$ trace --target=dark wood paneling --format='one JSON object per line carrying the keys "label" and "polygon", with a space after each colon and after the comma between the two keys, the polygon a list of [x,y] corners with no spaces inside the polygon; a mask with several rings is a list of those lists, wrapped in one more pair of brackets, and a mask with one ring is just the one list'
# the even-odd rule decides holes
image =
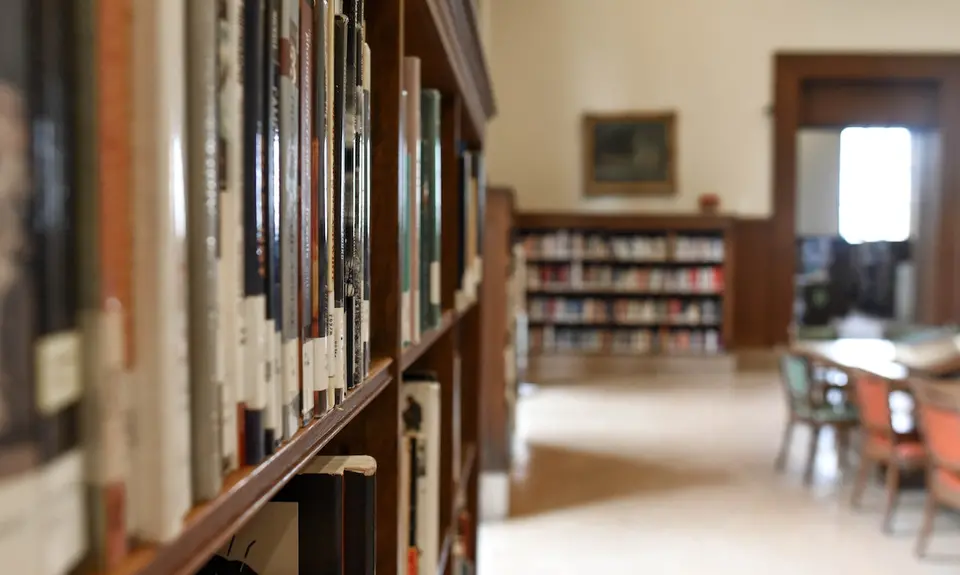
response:
{"label": "dark wood paneling", "polygon": [[867,80],[854,81],[814,78],[803,80],[800,116],[800,124],[805,127],[843,127],[854,125],[900,126],[923,129],[935,127],[939,124],[938,83],[928,80],[899,81]]}
{"label": "dark wood paneling", "polygon": [[483,244],[483,297],[486,309],[490,311],[483,326],[482,341],[483,364],[485,369],[480,394],[482,401],[480,431],[482,438],[481,469],[485,471],[508,471],[510,462],[507,431],[508,419],[506,397],[506,382],[504,350],[508,336],[506,287],[509,276],[511,261],[514,196],[512,189],[489,187],[487,195]]}
{"label": "dark wood paneling", "polygon": [[734,222],[732,243],[737,270],[733,282],[728,282],[727,289],[731,293],[734,304],[733,321],[733,328],[736,335],[734,345],[736,349],[769,347],[774,344],[770,321],[770,304],[778,298],[771,293],[770,274],[772,267],[774,223],[769,219],[741,219]]}

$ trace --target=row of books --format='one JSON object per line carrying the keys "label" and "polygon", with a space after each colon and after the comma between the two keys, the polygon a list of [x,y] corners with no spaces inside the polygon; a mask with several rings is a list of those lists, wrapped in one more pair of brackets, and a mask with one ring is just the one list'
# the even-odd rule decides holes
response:
{"label": "row of books", "polygon": [[370,455],[316,457],[300,472],[281,488],[279,492],[198,571],[196,575],[298,575],[315,573],[373,575],[376,571],[376,481],[377,463]]}
{"label": "row of books", "polygon": [[719,262],[724,259],[724,239],[716,236],[696,236],[655,234],[606,234],[575,232],[559,230],[552,232],[528,232],[524,237],[524,247],[527,257],[532,260],[571,259],[630,261],[641,262],[676,261]]}
{"label": "row of books", "polygon": [[[401,332],[404,345],[419,342],[421,332],[436,328],[441,321],[441,277],[440,273],[442,214],[441,117],[441,96],[438,90],[421,88],[421,65],[419,57],[405,57],[404,62],[403,89],[401,93],[401,130],[404,135],[402,148],[400,205],[401,277]],[[459,200],[458,219],[457,306],[462,307],[477,298],[477,288],[482,275],[481,246],[486,183],[482,153],[463,148],[458,151],[459,163],[458,186]]]}
{"label": "row of books", "polygon": [[[373,575],[376,563],[376,461],[370,456],[319,456],[287,484],[207,562],[197,575],[247,574],[274,575],[298,575],[309,573]],[[435,575],[438,571],[442,541],[447,525],[440,525],[440,442],[450,440],[441,433],[441,387],[434,373],[405,373],[401,390],[403,431],[401,445],[400,488],[401,547],[405,557],[400,572],[404,575]],[[472,525],[464,501],[457,501],[457,535],[454,553],[459,556],[460,573],[466,572],[472,552],[466,547]],[[458,450],[454,449],[454,461],[460,460]]]}
{"label": "row of books", "polygon": [[706,266],[686,268],[649,268],[623,267],[598,264],[591,265],[577,262],[568,264],[527,264],[527,288],[533,290],[582,291],[626,291],[650,293],[713,294],[722,293],[724,286],[724,271],[722,266]]}
{"label": "row of books", "polygon": [[0,156],[6,176],[0,182],[0,310],[3,361],[0,393],[0,525],[0,573],[55,575],[69,571],[91,546],[100,568],[113,568],[126,556],[130,541],[163,542],[177,536],[192,505],[217,497],[231,471],[260,463],[312,419],[333,408],[367,377],[370,365],[370,204],[372,148],[371,53],[366,37],[364,0],[219,0],[215,2],[134,2],[130,0],[9,0],[0,27]]}
{"label": "row of books", "polygon": [[601,354],[606,353],[643,354],[666,353],[716,354],[722,352],[722,344],[719,331],[715,329],[662,329],[658,330],[646,329],[573,329],[556,326],[532,327],[530,333],[530,348],[533,353],[581,352]]}
{"label": "row of books", "polygon": [[664,324],[697,326],[702,325],[718,325],[721,321],[721,303],[714,300],[693,301],[677,299],[622,299],[554,297],[529,297],[528,303],[530,321],[541,323],[600,324],[616,323],[625,325],[648,324]]}

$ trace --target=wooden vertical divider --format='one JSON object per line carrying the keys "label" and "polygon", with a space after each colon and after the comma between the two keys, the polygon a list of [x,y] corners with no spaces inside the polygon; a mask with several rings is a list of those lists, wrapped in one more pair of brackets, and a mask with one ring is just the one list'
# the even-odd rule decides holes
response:
{"label": "wooden vertical divider", "polygon": [[378,464],[377,493],[377,572],[383,575],[395,575],[399,570],[398,535],[402,525],[399,510],[399,482],[401,422],[400,415],[400,276],[399,210],[401,151],[400,113],[404,48],[404,0],[367,0],[367,36],[371,51],[371,107],[374,120],[372,134],[372,188],[370,193],[371,267],[371,356],[392,358],[393,385],[382,393],[365,412],[363,452],[374,457]]}

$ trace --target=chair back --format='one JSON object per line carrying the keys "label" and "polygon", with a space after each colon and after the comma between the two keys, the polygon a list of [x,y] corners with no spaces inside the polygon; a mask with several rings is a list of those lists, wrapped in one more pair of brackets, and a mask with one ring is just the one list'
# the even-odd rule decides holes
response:
{"label": "chair back", "polygon": [[855,395],[862,426],[870,434],[890,439],[894,434],[891,417],[890,402],[891,387],[887,380],[868,374],[862,373],[854,376]]}
{"label": "chair back", "polygon": [[960,474],[960,397],[938,389],[935,385],[922,382],[913,382],[911,385],[917,399],[920,426],[928,454],[935,466]]}
{"label": "chair back", "polygon": [[781,357],[780,362],[782,382],[785,390],[789,407],[793,410],[810,405],[811,381],[808,361],[800,356],[784,353]]}

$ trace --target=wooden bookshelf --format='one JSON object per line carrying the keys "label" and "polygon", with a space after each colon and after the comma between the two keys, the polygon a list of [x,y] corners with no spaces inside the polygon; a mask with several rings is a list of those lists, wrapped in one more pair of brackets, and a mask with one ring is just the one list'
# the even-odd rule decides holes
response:
{"label": "wooden bookshelf", "polygon": [[[474,5],[471,0],[366,0],[367,36],[372,52],[373,140],[371,223],[371,373],[367,379],[347,394],[344,403],[312,422],[261,464],[232,474],[220,496],[191,510],[178,537],[163,544],[136,547],[118,567],[105,575],[191,575],[317,454],[367,454],[377,459],[377,572],[384,575],[398,574],[404,550],[399,548],[400,429],[400,392],[405,368],[426,368],[438,373],[443,400],[441,451],[441,533],[454,534],[456,523],[455,495],[462,491],[475,519],[477,500],[474,459],[479,448],[479,350],[483,320],[483,298],[459,310],[455,310],[458,222],[457,155],[461,146],[482,151],[486,123],[495,112],[491,84],[483,56]],[[443,98],[442,123],[442,242],[441,267],[442,321],[439,327],[424,334],[416,346],[401,347],[399,214],[398,203],[401,131],[399,114],[404,56],[418,56],[422,61],[422,86],[441,90]],[[80,573],[97,573],[85,565]],[[474,527],[470,549],[476,549]]]}
{"label": "wooden bookshelf", "polygon": [[[707,215],[620,215],[545,213],[519,213],[516,228],[525,249],[531,355],[578,354],[588,356],[622,356],[637,355],[681,357],[723,354],[733,343],[733,299],[728,296],[733,279],[732,221],[727,217]],[[567,245],[555,245],[551,238],[571,242]]]}

